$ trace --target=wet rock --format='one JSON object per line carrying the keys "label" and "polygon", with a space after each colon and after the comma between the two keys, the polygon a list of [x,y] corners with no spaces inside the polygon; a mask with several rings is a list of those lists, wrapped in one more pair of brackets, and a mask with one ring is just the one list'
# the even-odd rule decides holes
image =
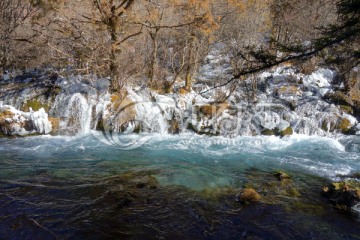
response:
{"label": "wet rock", "polygon": [[138,183],[136,185],[137,188],[141,189],[146,187],[146,183],[142,182]]}
{"label": "wet rock", "polygon": [[278,131],[283,131],[287,129],[289,126],[290,128],[290,123],[284,120],[280,120],[280,122],[278,126],[276,127],[280,130]]}
{"label": "wet rock", "polygon": [[354,112],[352,107],[347,105],[339,105],[339,108],[344,112],[348,114],[353,114]]}
{"label": "wet rock", "polygon": [[60,119],[59,118],[55,118],[49,117],[48,119],[51,124],[52,128],[52,129],[50,133],[52,135],[57,135],[59,132]]}
{"label": "wet rock", "polygon": [[243,204],[248,204],[260,201],[261,199],[261,197],[254,189],[250,188],[246,188],[242,190],[238,196],[238,201]]}
{"label": "wet rock", "polygon": [[341,91],[337,91],[333,93],[329,93],[324,96],[324,98],[330,100],[335,103],[340,105],[344,105],[351,106],[353,105],[353,101],[347,96],[342,92]]}
{"label": "wet rock", "polygon": [[33,111],[37,111],[41,109],[42,108],[44,108],[45,112],[49,112],[50,108],[50,105],[39,100],[35,99],[31,100],[29,100],[24,103],[21,109],[22,111],[29,112],[31,108]]}
{"label": "wet rock", "polygon": [[356,124],[358,125],[354,125],[351,130],[350,132],[351,134],[360,135],[360,124]]}
{"label": "wet rock", "polygon": [[261,134],[267,136],[275,136],[276,135],[276,131],[274,130],[273,130],[266,129],[262,130]]}
{"label": "wet rock", "polygon": [[279,170],[274,173],[274,175],[279,179],[277,180],[281,181],[285,179],[291,179],[291,177],[286,173],[282,171]]}
{"label": "wet rock", "polygon": [[172,118],[169,122],[169,127],[168,132],[172,134],[176,134],[180,133],[181,129],[180,126],[181,128],[181,124],[174,118]]}
{"label": "wet rock", "polygon": [[290,127],[289,127],[285,129],[284,130],[279,132],[279,134],[281,137],[288,136],[293,134],[293,129]]}
{"label": "wet rock", "polygon": [[[282,171],[279,170],[274,172],[271,178],[267,179],[267,181],[260,186],[255,189],[261,189],[260,193],[267,196],[264,199],[265,202],[271,202],[277,199],[285,197],[288,198],[296,198],[301,197],[301,195],[298,189],[298,187],[291,178],[288,174]],[[277,180],[272,180],[275,176]],[[271,176],[263,176],[267,178]]]}
{"label": "wet rock", "polygon": [[352,126],[352,125],[349,119],[345,118],[343,118],[339,120],[338,123],[336,127],[341,133],[345,134],[349,133]]}
{"label": "wet rock", "polygon": [[323,188],[323,192],[322,193],[325,197],[329,198],[331,204],[332,204],[337,208],[348,211],[351,211],[352,208],[356,206],[360,203],[360,182],[356,180],[344,180],[346,181],[339,182],[335,182]]}
{"label": "wet rock", "polygon": [[333,132],[335,129],[335,124],[332,122],[329,123],[328,120],[324,119],[326,120],[323,120],[321,125],[321,129],[326,132]]}

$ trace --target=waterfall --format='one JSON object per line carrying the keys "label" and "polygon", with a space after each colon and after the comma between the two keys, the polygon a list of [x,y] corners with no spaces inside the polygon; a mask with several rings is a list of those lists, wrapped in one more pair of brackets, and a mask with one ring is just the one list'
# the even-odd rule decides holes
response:
{"label": "waterfall", "polygon": [[61,126],[63,130],[69,131],[73,133],[83,133],[81,134],[89,133],[91,128],[92,116],[93,106],[81,93],[77,93],[72,95],[67,106],[65,106],[66,110],[65,111],[65,118]]}

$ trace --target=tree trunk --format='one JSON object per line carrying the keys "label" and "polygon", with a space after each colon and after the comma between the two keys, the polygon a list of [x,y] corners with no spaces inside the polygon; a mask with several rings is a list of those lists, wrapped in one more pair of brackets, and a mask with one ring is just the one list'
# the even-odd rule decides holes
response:
{"label": "tree trunk", "polygon": [[111,80],[110,87],[110,91],[113,92],[118,92],[120,89],[119,74],[119,70],[117,58],[118,50],[116,45],[118,40],[117,33],[117,22],[118,18],[115,14],[115,7],[112,7],[112,15],[108,20],[108,29],[110,33],[111,39],[110,63],[110,82]]}
{"label": "tree trunk", "polygon": [[191,91],[192,87],[192,83],[191,68],[191,64],[193,64],[192,58],[193,60],[193,54],[194,40],[192,37],[191,39],[188,56],[188,61],[186,70],[185,81],[185,88],[187,91]]}
{"label": "tree trunk", "polygon": [[158,49],[157,36],[159,29],[155,29],[155,33],[150,33],[151,40],[152,38],[153,47],[150,64],[149,73],[149,80],[151,84],[154,81],[156,68],[157,66],[157,55]]}
{"label": "tree trunk", "polygon": [[253,75],[251,76],[252,84],[252,99],[254,103],[257,102],[257,80],[255,76]]}

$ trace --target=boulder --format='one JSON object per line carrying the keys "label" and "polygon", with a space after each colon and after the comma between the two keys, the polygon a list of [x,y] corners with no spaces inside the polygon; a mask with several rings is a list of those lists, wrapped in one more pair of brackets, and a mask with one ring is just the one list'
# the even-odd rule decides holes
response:
{"label": "boulder", "polygon": [[345,118],[341,118],[341,120],[340,118],[336,127],[336,129],[340,131],[341,133],[345,134],[349,133],[352,127],[352,125],[349,119]]}
{"label": "boulder", "polygon": [[354,180],[347,180],[339,182],[334,182],[323,188],[323,192],[322,192],[325,197],[329,198],[331,204],[340,209],[348,211],[351,211],[352,208],[360,203],[360,182],[356,180],[352,179]]}
{"label": "boulder", "polygon": [[282,137],[287,136],[289,136],[293,134],[293,129],[290,127],[287,128],[281,131],[279,131],[279,135]]}
{"label": "boulder", "polygon": [[277,177],[279,181],[281,181],[285,179],[291,179],[291,177],[286,173],[282,171],[279,170],[275,172],[274,175],[275,176]]}
{"label": "boulder", "polygon": [[242,190],[238,196],[238,201],[243,204],[248,204],[256,202],[259,202],[261,199],[261,197],[254,189],[250,188],[246,188]]}

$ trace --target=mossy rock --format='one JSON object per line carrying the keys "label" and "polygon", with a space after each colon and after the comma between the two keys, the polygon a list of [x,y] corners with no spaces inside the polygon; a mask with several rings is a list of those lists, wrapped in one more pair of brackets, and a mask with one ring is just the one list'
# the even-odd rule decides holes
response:
{"label": "mossy rock", "polygon": [[15,115],[14,113],[9,110],[11,109],[5,109],[2,113],[3,115],[7,117],[11,117]]}
{"label": "mossy rock", "polygon": [[269,136],[276,135],[276,131],[275,130],[265,129],[263,130],[262,130],[261,134],[267,136]]}
{"label": "mossy rock", "polygon": [[332,122],[330,123],[330,127],[328,122],[327,120],[323,120],[321,125],[321,129],[326,132],[333,132],[335,129],[336,125]]}
{"label": "mossy rock", "polygon": [[237,189],[230,187],[207,187],[200,192],[199,193],[200,196],[205,198],[210,201],[221,201],[224,197],[233,199],[234,195],[235,195],[238,193]]}
{"label": "mossy rock", "polygon": [[192,123],[187,123],[186,128],[186,129],[194,132],[198,132],[197,131]]}
{"label": "mossy rock", "polygon": [[0,138],[9,138],[12,137],[6,134],[4,134],[0,129]]}
{"label": "mossy rock", "polygon": [[326,132],[330,131],[329,130],[328,126],[328,122],[325,120],[324,120],[321,125],[321,129]]}
{"label": "mossy rock", "polygon": [[301,197],[301,195],[298,189],[294,187],[290,187],[287,191],[288,195],[291,197]]}
{"label": "mossy rock", "polygon": [[353,180],[349,180],[351,181],[334,182],[327,186],[323,188],[323,192],[322,192],[325,197],[329,198],[330,202],[337,208],[344,210],[351,211],[351,208],[357,204],[360,203],[360,182]]}
{"label": "mossy rock", "polygon": [[286,173],[280,170],[276,170],[278,171],[275,171],[274,176],[275,176],[277,177],[279,181],[281,181],[285,179],[291,179],[291,177]]}
{"label": "mossy rock", "polygon": [[29,100],[24,103],[21,109],[21,110],[25,112],[29,112],[30,111],[30,107],[33,111],[37,111],[41,109],[42,108],[44,108],[45,112],[49,112],[50,108],[50,105],[48,104],[43,103],[40,101],[35,99],[33,100]]}
{"label": "mossy rock", "polygon": [[354,112],[352,107],[347,105],[339,105],[340,109],[344,112],[348,114],[353,114]]}
{"label": "mossy rock", "polygon": [[330,100],[335,103],[341,105],[347,105],[352,106],[353,104],[353,102],[347,95],[340,91],[335,91],[337,92],[327,94],[326,93],[325,98]]}
{"label": "mossy rock", "polygon": [[281,137],[293,135],[293,129],[290,127],[289,127],[285,129],[284,130],[279,132],[279,134]]}
{"label": "mossy rock", "polygon": [[142,180],[144,181],[137,182],[135,186],[136,186],[136,188],[140,189],[147,188],[152,189],[156,189],[158,185],[158,181],[157,180],[154,176],[150,175],[150,176],[147,177],[149,178]]}
{"label": "mossy rock", "polygon": [[240,203],[245,204],[251,204],[249,203],[259,202],[261,199],[261,197],[254,189],[250,188],[245,188],[245,189],[241,191],[239,195],[239,199],[238,199]]}
{"label": "mossy rock", "polygon": [[341,133],[346,134],[350,132],[352,125],[349,119],[345,118],[341,118],[336,127]]}

